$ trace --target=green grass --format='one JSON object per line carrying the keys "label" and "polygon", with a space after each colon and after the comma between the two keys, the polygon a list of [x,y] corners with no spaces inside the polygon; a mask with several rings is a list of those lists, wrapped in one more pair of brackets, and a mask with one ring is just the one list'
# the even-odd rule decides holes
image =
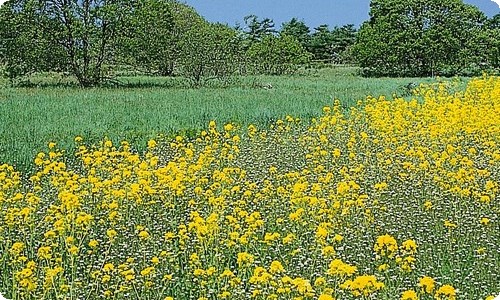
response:
{"label": "green grass", "polygon": [[[301,75],[276,77],[270,76],[244,77],[227,87],[204,87],[196,89],[187,87],[175,79],[138,77],[120,79],[129,83],[128,87],[106,87],[90,89],[81,89],[74,86],[51,85],[17,88],[9,87],[5,81],[1,82],[0,97],[0,163],[11,163],[21,170],[28,170],[35,154],[46,147],[47,142],[54,141],[64,148],[71,147],[74,136],[80,135],[92,141],[108,137],[116,141],[126,138],[140,148],[150,138],[162,133],[169,135],[178,132],[195,132],[204,128],[212,118],[220,124],[233,121],[244,126],[252,123],[263,126],[288,114],[305,119],[309,119],[320,114],[322,106],[331,104],[333,99],[340,99],[345,108],[368,95],[404,95],[406,84],[432,81],[432,79],[414,78],[364,78],[357,76],[355,70],[343,68],[312,71],[304,71]],[[267,90],[266,85],[273,85]]]}

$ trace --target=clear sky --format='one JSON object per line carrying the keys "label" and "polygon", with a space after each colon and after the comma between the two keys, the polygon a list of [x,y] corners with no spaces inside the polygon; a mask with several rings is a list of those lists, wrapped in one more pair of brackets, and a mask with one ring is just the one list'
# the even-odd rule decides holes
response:
{"label": "clear sky", "polygon": [[[186,0],[185,2],[194,8],[209,21],[216,22],[226,23],[232,26],[238,22],[242,25],[244,16],[251,14],[257,15],[260,18],[267,17],[274,20],[277,28],[281,27],[282,23],[288,21],[293,17],[303,20],[312,28],[322,24],[327,24],[332,26],[339,25],[351,24],[359,25],[368,18],[369,4],[370,0]],[[465,0],[466,3],[472,4],[478,7],[490,17],[500,12],[500,7],[491,0]]]}

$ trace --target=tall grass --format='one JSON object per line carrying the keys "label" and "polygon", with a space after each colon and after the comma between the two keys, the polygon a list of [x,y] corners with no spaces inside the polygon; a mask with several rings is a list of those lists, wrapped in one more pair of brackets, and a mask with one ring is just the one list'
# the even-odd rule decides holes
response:
{"label": "tall grass", "polygon": [[127,139],[142,148],[148,139],[160,133],[171,135],[181,132],[187,134],[201,130],[212,119],[218,120],[219,124],[232,121],[242,125],[254,124],[263,125],[287,115],[308,119],[317,115],[321,108],[332,103],[333,99],[340,99],[345,108],[368,95],[406,94],[405,86],[412,82],[418,83],[429,80],[410,78],[389,79],[385,78],[361,78],[351,69],[329,69],[316,71],[308,71],[301,75],[276,77],[264,76],[241,78],[227,87],[210,86],[196,89],[189,88],[177,83],[170,85],[168,79],[140,77],[120,79],[129,84],[124,87],[105,87],[90,89],[82,89],[71,86],[54,85],[17,88],[9,87],[4,81],[0,91],[0,161],[15,165],[18,169],[25,170],[36,153],[46,147],[47,142],[54,141],[64,149],[70,146],[74,137],[80,134],[96,141],[106,136],[113,140]]}

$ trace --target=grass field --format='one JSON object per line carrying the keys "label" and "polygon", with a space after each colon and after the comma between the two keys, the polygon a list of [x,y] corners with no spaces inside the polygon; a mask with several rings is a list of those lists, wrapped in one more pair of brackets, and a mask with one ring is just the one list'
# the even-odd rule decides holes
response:
{"label": "grass field", "polygon": [[[179,135],[174,138],[149,140],[143,152],[125,141],[117,143],[107,139],[94,143],[83,137],[60,135],[61,139],[73,140],[79,151],[69,154],[52,142],[33,158],[33,170],[25,177],[8,164],[0,164],[0,292],[11,300],[93,299],[134,300],[208,300],[223,299],[248,300],[493,300],[500,292],[500,196],[500,77],[485,77],[469,80],[466,89],[443,83],[419,86],[413,100],[388,97],[368,98],[346,111],[338,100],[315,111],[305,104],[282,101],[277,115],[302,106],[318,117],[307,123],[292,117],[277,120],[268,126],[241,126],[219,120],[233,115],[213,112],[217,121],[210,121],[195,138]],[[277,78],[274,97],[284,96],[299,78]],[[147,108],[136,103],[126,109],[115,105],[118,117],[141,110],[146,118]],[[68,126],[68,121],[54,120],[53,128]],[[105,135],[109,129],[95,120],[95,126]],[[140,124],[145,136],[155,126]],[[183,90],[201,97],[204,90]],[[359,85],[376,82],[353,78]],[[303,79],[312,90],[313,78]],[[81,96],[75,110],[85,104]],[[257,112],[248,105],[242,111]],[[71,89],[73,95],[86,93]],[[395,85],[399,81],[380,80]],[[97,99],[87,100],[96,107]],[[251,90],[254,95],[265,91]],[[162,114],[152,113],[158,120]]]}
{"label": "grass field", "polygon": [[308,120],[313,116],[317,116],[323,106],[332,104],[334,98],[339,99],[345,108],[368,95],[407,94],[405,86],[410,83],[426,82],[430,79],[400,78],[395,79],[379,78],[363,78],[356,75],[356,69],[339,68],[305,72],[301,75],[276,77],[267,76],[242,78],[228,87],[207,87],[192,89],[179,84],[177,79],[135,77],[120,79],[134,87],[82,89],[71,87],[50,86],[29,88],[9,88],[5,81],[0,90],[0,161],[15,165],[22,170],[26,169],[37,152],[45,148],[49,141],[57,142],[63,149],[70,146],[74,136],[81,135],[94,142],[106,136],[115,141],[126,139],[139,148],[144,148],[147,140],[160,133],[171,135],[178,132],[190,133],[198,131],[206,126],[210,120],[214,119],[221,123],[231,121],[245,125],[252,123],[263,125],[286,115],[290,115]]}

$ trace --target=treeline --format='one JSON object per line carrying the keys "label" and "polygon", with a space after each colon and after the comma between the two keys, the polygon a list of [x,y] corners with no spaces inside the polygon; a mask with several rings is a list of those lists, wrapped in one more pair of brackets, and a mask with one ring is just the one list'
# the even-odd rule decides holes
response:
{"label": "treeline", "polygon": [[485,71],[498,72],[500,65],[500,13],[488,19],[483,12],[473,5],[466,4],[461,0],[372,0],[370,6],[370,19],[361,25],[353,51],[357,63],[362,67],[365,74],[371,76],[432,76],[477,75]]}
{"label": "treeline", "polygon": [[272,19],[250,15],[244,18],[242,25],[233,28],[226,25],[209,23],[192,8],[175,0],[117,0],[111,1],[89,0],[9,0],[0,9],[0,60],[4,74],[12,80],[38,72],[57,72],[75,76],[81,86],[94,86],[112,77],[116,70],[129,70],[143,74],[167,76],[185,76],[196,86],[212,79],[225,80],[239,74],[283,74],[292,73],[301,67],[322,64],[358,64],[366,76],[397,76],[472,75],[486,70],[493,71],[499,69],[500,14],[489,19],[478,9],[459,0],[375,0],[371,2],[370,18],[358,29],[351,25],[331,28],[325,24],[312,29],[295,17],[277,29]]}

